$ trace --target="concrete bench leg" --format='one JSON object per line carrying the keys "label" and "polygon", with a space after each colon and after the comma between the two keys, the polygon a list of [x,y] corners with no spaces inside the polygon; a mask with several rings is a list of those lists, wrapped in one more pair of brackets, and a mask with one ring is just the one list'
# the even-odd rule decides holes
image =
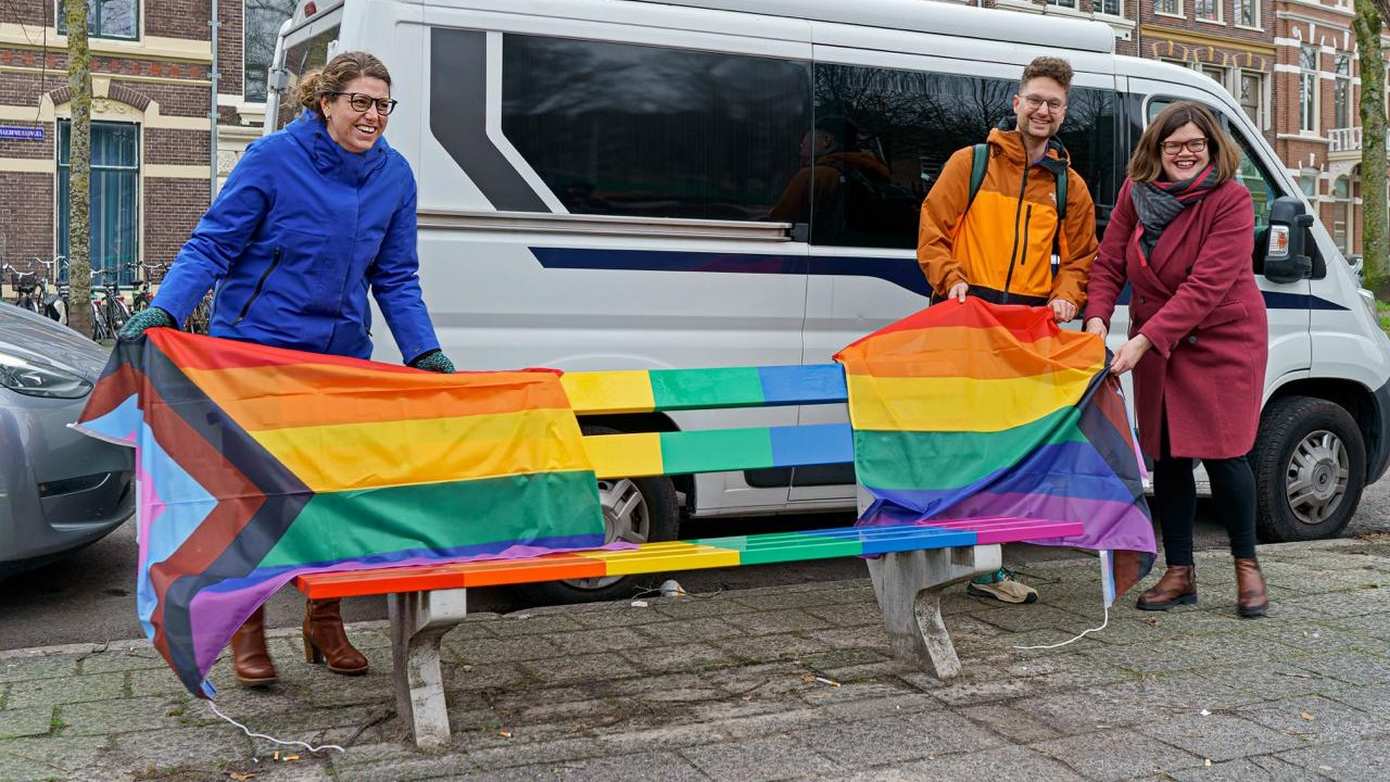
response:
{"label": "concrete bench leg", "polygon": [[438,749],[448,744],[450,733],[440,661],[440,645],[443,635],[466,617],[466,589],[396,593],[387,596],[393,656],[393,675],[398,717],[410,728],[418,746],[423,749]]}
{"label": "concrete bench leg", "polygon": [[939,679],[945,680],[960,675],[961,665],[940,611],[940,597],[945,586],[998,568],[1002,559],[999,545],[894,553],[866,561],[895,655],[922,667]]}

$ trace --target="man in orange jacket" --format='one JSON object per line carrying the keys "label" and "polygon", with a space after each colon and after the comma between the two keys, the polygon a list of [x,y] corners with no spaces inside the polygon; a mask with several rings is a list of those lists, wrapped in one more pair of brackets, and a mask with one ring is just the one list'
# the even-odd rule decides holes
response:
{"label": "man in orange jacket", "polygon": [[[1049,306],[1057,322],[1070,322],[1084,305],[1088,273],[1097,253],[1094,205],[1084,180],[1070,168],[1066,149],[1054,138],[1064,119],[1073,72],[1067,60],[1039,56],[1026,67],[1012,105],[1018,122],[1015,131],[991,130],[984,151],[969,146],[952,154],[921,207],[917,257],[933,290],[932,302],[954,299],[962,303],[968,293],[995,303]],[[1012,603],[1035,603],[1038,594],[1002,568],[968,583],[968,593]]]}
{"label": "man in orange jacket", "polygon": [[[1051,307],[1058,322],[1069,322],[1084,305],[1087,274],[1097,252],[1094,205],[1083,178],[1070,168],[1068,152],[1054,137],[1064,120],[1073,69],[1066,60],[1039,56],[1026,67],[1012,105],[1018,122],[1016,130],[991,130],[982,175],[972,200],[972,170],[977,164],[975,147],[962,148],[951,156],[921,207],[917,258],[934,290],[933,300],[964,299],[968,293],[992,302]],[[1058,193],[1065,198],[1064,210],[1058,210]]]}

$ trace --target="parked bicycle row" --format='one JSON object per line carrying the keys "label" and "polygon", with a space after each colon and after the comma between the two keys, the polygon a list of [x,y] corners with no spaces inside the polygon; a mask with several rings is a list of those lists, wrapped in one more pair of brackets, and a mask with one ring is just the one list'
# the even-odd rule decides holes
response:
{"label": "parked bicycle row", "polygon": [[[90,302],[93,340],[112,339],[132,314],[148,307],[153,298],[152,284],[168,268],[168,264],[132,262],[117,268],[96,268],[91,270]],[[68,279],[68,263],[66,257],[58,256],[51,260],[36,257],[31,259],[30,270],[23,271],[8,263],[0,264],[0,274],[9,285],[14,298],[9,301],[15,305],[62,323],[68,323],[71,289]],[[195,309],[184,326],[185,330],[206,335],[211,316],[212,297],[210,293]],[[134,282],[123,289],[120,278],[122,271],[130,272]],[[130,298],[128,302],[124,291],[129,290]],[[35,271],[40,266],[44,271]]]}

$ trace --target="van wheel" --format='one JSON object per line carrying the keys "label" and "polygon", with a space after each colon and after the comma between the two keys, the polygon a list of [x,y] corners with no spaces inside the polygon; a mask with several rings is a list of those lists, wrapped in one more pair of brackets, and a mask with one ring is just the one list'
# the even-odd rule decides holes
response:
{"label": "van wheel", "polygon": [[[673,540],[677,537],[679,522],[676,490],[670,478],[661,477],[600,479],[598,487],[605,522],[605,543],[621,540],[636,543]],[[633,594],[636,576],[608,576],[528,585],[519,589],[525,596],[539,603],[556,604],[613,600],[629,597]],[[607,426],[586,424],[581,427],[584,435],[620,434],[620,430]]]}
{"label": "van wheel", "polygon": [[1264,542],[1292,542],[1334,537],[1345,528],[1359,503],[1365,479],[1365,453],[1362,435],[1351,415],[1339,405],[1317,398],[1294,396],[1272,402],[1263,415],[1252,459],[1257,485],[1259,534]]}

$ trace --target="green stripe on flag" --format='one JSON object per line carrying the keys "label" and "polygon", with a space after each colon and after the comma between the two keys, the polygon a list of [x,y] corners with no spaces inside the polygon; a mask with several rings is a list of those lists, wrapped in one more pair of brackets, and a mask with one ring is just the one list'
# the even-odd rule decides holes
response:
{"label": "green stripe on flag", "polygon": [[604,523],[593,471],[568,471],[485,479],[324,493],[314,496],[260,564],[261,568],[341,560],[421,548],[446,549],[510,541],[525,543],[540,538],[583,535],[604,535]]}
{"label": "green stripe on flag", "polygon": [[770,433],[766,427],[713,430],[696,430],[660,434],[663,471],[666,475],[766,468],[774,466]]}
{"label": "green stripe on flag", "polygon": [[761,379],[757,367],[737,367],[683,370],[652,370],[648,372],[656,410],[670,410],[749,406],[761,405],[765,402]]}

